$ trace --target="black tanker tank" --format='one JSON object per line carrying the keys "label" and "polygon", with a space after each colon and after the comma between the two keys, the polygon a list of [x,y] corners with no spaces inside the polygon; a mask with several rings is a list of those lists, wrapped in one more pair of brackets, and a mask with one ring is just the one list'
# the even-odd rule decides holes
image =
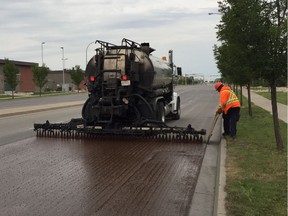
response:
{"label": "black tanker tank", "polygon": [[[100,124],[103,126],[114,127],[115,125],[133,125],[138,126],[148,121],[158,121],[165,122],[165,117],[170,116],[179,119],[180,111],[180,97],[173,92],[173,80],[174,76],[172,57],[172,50],[169,51],[169,62],[151,55],[154,49],[150,47],[148,43],[139,44],[133,41],[127,39],[123,39],[121,45],[116,45],[101,41],[96,41],[100,46],[96,51],[96,55],[92,57],[88,63],[85,71],[87,88],[90,93],[88,99],[83,107],[82,113],[82,117],[86,120],[88,125],[96,125]],[[175,97],[179,105],[171,104]]]}

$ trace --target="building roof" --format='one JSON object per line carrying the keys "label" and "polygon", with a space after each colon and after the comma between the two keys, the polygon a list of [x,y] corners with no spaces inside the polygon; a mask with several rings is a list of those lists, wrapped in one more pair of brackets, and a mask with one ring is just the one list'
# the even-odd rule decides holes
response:
{"label": "building roof", "polygon": [[[63,70],[49,70],[49,74],[59,74],[63,73]],[[71,73],[71,70],[69,69],[64,69],[64,72],[67,73]]]}
{"label": "building roof", "polygon": [[[9,60],[11,62],[18,66],[31,66],[38,65],[38,63],[30,62],[19,61]],[[0,59],[0,65],[3,64],[5,64],[5,59]]]}

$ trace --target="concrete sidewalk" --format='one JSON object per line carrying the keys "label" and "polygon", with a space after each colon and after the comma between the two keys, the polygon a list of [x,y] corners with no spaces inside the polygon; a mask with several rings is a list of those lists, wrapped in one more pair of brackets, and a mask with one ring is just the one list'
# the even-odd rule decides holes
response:
{"label": "concrete sidewalk", "polygon": [[[264,97],[252,91],[251,92],[251,101],[256,105],[268,111],[272,114],[272,109],[271,100],[267,99]],[[287,123],[287,105],[281,104],[282,103],[277,103],[278,113],[278,118],[283,121]],[[248,93],[246,89],[244,89],[242,93],[243,95],[244,96],[248,98]]]}

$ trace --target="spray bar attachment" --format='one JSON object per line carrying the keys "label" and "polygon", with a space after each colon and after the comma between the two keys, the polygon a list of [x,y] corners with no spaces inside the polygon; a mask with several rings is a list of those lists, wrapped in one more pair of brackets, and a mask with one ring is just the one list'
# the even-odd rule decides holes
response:
{"label": "spray bar attachment", "polygon": [[48,120],[43,124],[34,123],[34,132],[35,130],[38,137],[51,137],[74,138],[85,138],[110,137],[112,136],[124,138],[143,138],[155,140],[159,140],[176,142],[203,143],[203,137],[206,133],[206,130],[202,129],[203,130],[198,131],[192,128],[190,124],[186,127],[171,127],[166,125],[162,123],[155,127],[155,121],[153,126],[149,126],[149,124],[144,125],[140,127],[121,127],[116,129],[112,128],[104,128],[100,126],[85,126],[85,122],[81,119],[73,119],[67,123],[55,123],[51,124]]}

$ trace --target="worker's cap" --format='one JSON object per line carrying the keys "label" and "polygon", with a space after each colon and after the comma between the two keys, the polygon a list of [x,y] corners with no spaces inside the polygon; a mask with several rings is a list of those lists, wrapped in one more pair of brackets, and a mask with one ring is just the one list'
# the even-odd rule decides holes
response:
{"label": "worker's cap", "polygon": [[215,85],[216,92],[221,86],[222,88],[223,84],[222,82],[217,82]]}

